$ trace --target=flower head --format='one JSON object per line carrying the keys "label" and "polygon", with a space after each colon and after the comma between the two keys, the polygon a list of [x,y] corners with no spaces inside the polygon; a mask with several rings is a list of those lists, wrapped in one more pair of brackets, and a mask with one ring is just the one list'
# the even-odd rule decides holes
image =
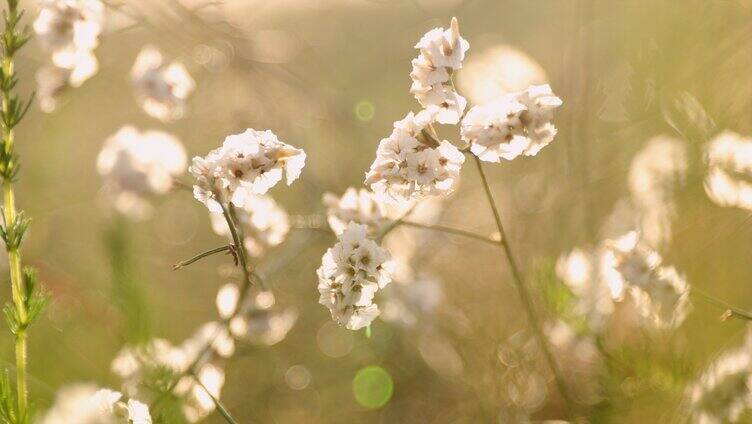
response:
{"label": "flower head", "polygon": [[69,83],[74,86],[79,86],[96,72],[98,68],[97,60],[93,53],[98,44],[98,38],[102,30],[104,7],[100,0],[46,0],[42,2],[40,12],[33,25],[34,30],[43,47],[52,54],[52,64],[56,67],[64,69],[69,71]]}
{"label": "flower head", "polygon": [[195,88],[195,83],[182,63],[176,62],[166,64],[159,50],[151,46],[145,46],[139,54],[131,71],[131,77],[139,103],[146,113],[153,117],[163,121],[173,121],[181,118],[185,112],[185,102],[188,96]]}
{"label": "flower head", "polygon": [[61,389],[58,393],[54,404],[46,413],[39,422],[43,424],[67,424],[71,423],[84,424],[151,424],[152,420],[147,405],[134,399],[124,401],[121,393],[107,389],[97,389],[94,385],[84,384],[75,384]]}
{"label": "flower head", "polygon": [[124,126],[116,133],[107,139],[97,159],[97,170],[104,180],[106,190],[119,212],[134,217],[143,217],[150,211],[150,205],[146,199],[150,196],[165,194],[173,187],[173,179],[185,171],[187,159],[183,146],[174,136],[160,131],[150,131],[140,132],[132,126]]}
{"label": "flower head", "polygon": [[708,173],[705,180],[705,191],[712,201],[721,206],[732,206],[752,210],[752,185],[744,178],[737,178],[741,176],[749,176],[752,172],[752,139],[746,138],[727,130],[713,138],[709,143],[706,149],[706,157],[708,164]]}
{"label": "flower head", "polygon": [[346,229],[349,222],[354,222],[369,226],[369,228],[375,228],[381,224],[384,220],[387,212],[385,206],[374,193],[366,189],[358,189],[351,187],[346,190],[344,194],[340,197],[332,193],[325,193],[323,196],[323,203],[327,210],[327,220],[332,231],[336,234],[340,234]]}
{"label": "flower head", "polygon": [[561,100],[552,93],[548,85],[530,87],[524,91],[508,94],[490,103],[471,108],[463,120],[461,131],[463,139],[470,144],[471,151],[482,160],[489,162],[498,162],[502,159],[511,160],[521,155],[533,156],[552,141],[557,131],[553,124],[553,110],[562,104]]}
{"label": "flower head", "polygon": [[461,68],[465,54],[469,47],[469,43],[460,36],[457,18],[453,18],[449,29],[438,28],[432,29],[424,35],[415,47],[421,51],[418,57],[412,60],[412,70],[411,74],[412,84],[410,90],[421,105],[435,113],[437,122],[445,124],[457,124],[467,104],[465,98],[456,93],[452,85],[448,85],[452,72]]}
{"label": "flower head", "polygon": [[460,168],[464,161],[464,155],[448,141],[438,142],[425,131],[432,118],[432,113],[425,110],[417,114],[410,112],[403,120],[395,122],[392,134],[380,142],[377,152],[377,156],[366,176],[365,184],[370,185],[372,189],[381,199],[398,203],[402,203],[427,196],[449,194],[454,190],[458,181]]}
{"label": "flower head", "polygon": [[243,208],[246,202],[252,201],[255,195],[264,194],[281,180],[284,174],[288,185],[298,178],[304,166],[306,156],[304,151],[279,141],[276,135],[269,130],[259,131],[248,129],[244,133],[228,136],[221,147],[212,151],[205,157],[195,157],[189,170],[197,180],[194,186],[194,196],[208,207],[211,212],[222,213],[221,203],[233,203],[236,207]]}
{"label": "flower head", "polygon": [[338,242],[326,252],[322,259],[322,265],[317,271],[319,282],[318,288],[320,295],[319,303],[329,308],[334,320],[349,329],[356,330],[365,327],[379,314],[378,307],[372,302],[376,291],[386,286],[391,280],[389,269],[389,253],[375,242],[367,237],[367,226],[350,222],[348,226],[338,237]]}

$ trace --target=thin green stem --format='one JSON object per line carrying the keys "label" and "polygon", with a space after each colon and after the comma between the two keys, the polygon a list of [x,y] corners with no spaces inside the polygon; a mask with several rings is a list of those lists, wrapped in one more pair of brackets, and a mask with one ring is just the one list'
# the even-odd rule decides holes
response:
{"label": "thin green stem", "polygon": [[695,287],[691,287],[690,294],[693,294],[710,303],[720,308],[725,309],[723,316],[724,319],[734,317],[741,319],[752,321],[752,313],[742,310],[714,297]]}
{"label": "thin green stem", "polygon": [[[21,267],[21,257],[19,246],[12,245],[7,248],[10,272],[12,296],[20,326],[15,335],[16,376],[18,411],[19,422],[27,422],[27,379],[26,370],[27,362],[26,327],[28,319],[26,304],[27,295]],[[18,20],[19,14],[16,1],[9,0],[7,13],[5,21],[7,25],[3,39],[5,53],[2,63],[3,78],[7,81],[14,79],[14,70],[13,53],[16,49],[11,45],[17,36],[15,25]],[[13,179],[6,176],[3,180],[3,216],[6,226],[14,226],[17,216]],[[3,123],[3,145],[6,170],[10,165],[13,157],[14,145],[14,139],[13,124]],[[6,85],[3,91],[2,102],[3,116],[7,117],[14,114],[12,110],[13,85]]]}
{"label": "thin green stem", "polygon": [[233,418],[229,412],[224,406],[208,389],[198,377],[194,373],[192,375],[194,379],[202,388],[209,396],[215,405],[217,409],[226,421],[230,424],[237,424],[237,421]]}
{"label": "thin green stem", "polygon": [[227,251],[234,251],[234,245],[224,245],[198,254],[191,258],[180,262],[172,266],[174,270],[176,270],[194,263],[206,257],[219,253]]}
{"label": "thin green stem", "polygon": [[500,243],[504,250],[505,256],[511,271],[515,287],[522,301],[523,307],[550,368],[553,374],[558,388],[570,414],[574,406],[574,402],[568,390],[562,374],[551,351],[548,340],[543,331],[531,297],[529,293],[523,277],[514,258],[511,246],[505,233],[500,214],[496,205],[491,189],[479,158],[473,154],[472,156],[477,166],[479,174],[501,238]]}
{"label": "thin green stem", "polygon": [[411,221],[401,220],[397,224],[417,228],[449,234],[470,238],[497,246],[501,246],[501,242],[490,237],[464,230],[438,225],[423,224]]}

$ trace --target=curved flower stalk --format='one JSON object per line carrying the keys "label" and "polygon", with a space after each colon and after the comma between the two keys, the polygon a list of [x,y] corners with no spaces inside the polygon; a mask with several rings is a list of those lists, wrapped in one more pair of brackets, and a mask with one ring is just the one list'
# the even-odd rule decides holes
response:
{"label": "curved flower stalk", "polygon": [[[381,201],[404,206],[429,197],[446,196],[456,189],[465,153],[471,155],[476,164],[486,196],[500,236],[499,241],[448,228],[431,228],[450,233],[478,238],[502,248],[525,312],[567,406],[571,409],[572,401],[558,365],[554,359],[523,276],[516,262],[481,161],[499,162],[501,158],[511,160],[521,155],[533,156],[552,141],[556,133],[553,123],[553,111],[563,103],[547,85],[534,86],[519,92],[507,94],[485,105],[473,107],[465,117],[466,99],[455,91],[452,75],[461,68],[469,43],[460,36],[458,21],[453,18],[448,29],[438,28],[429,31],[415,46],[421,51],[413,63],[411,92],[425,109],[417,113],[410,112],[403,120],[395,122],[392,134],[379,143],[376,158],[366,176],[365,182]],[[319,273],[319,290],[323,293],[320,302],[330,307],[334,319],[349,328],[363,328],[379,313],[372,303],[373,294],[379,288],[379,284],[352,284],[351,275],[358,275],[362,267],[358,263],[359,258],[351,258],[352,250],[342,238],[348,230],[340,234],[340,240],[324,257]],[[465,144],[460,148],[446,140],[440,140],[434,124],[455,124],[461,123],[461,137]],[[365,240],[365,230],[356,224],[349,224],[358,235],[356,245],[358,249]],[[404,216],[381,229],[380,238],[402,223]],[[380,276],[366,272],[363,276],[377,281]],[[357,288],[355,297],[348,292],[350,286]]]}
{"label": "curved flower stalk", "polygon": [[[175,413],[189,422],[199,421],[217,409],[229,423],[235,422],[219,400],[225,377],[222,361],[230,358],[236,353],[236,343],[243,341],[257,345],[273,345],[285,338],[298,316],[293,309],[273,310],[274,296],[270,291],[251,292],[251,287],[264,282],[248,259],[261,252],[252,249],[277,245],[283,241],[289,228],[287,215],[266,192],[286,175],[288,184],[297,179],[304,165],[305,153],[278,140],[272,132],[248,129],[244,133],[227,137],[223,145],[204,158],[194,157],[190,171],[195,178],[194,196],[207,206],[212,215],[212,225],[219,234],[230,237],[231,244],[204,252],[175,266],[179,269],[216,253],[230,252],[243,277],[239,284],[231,283],[221,287],[217,297],[218,320],[206,323],[198,328],[193,336],[176,347],[164,340],[153,339],[144,344],[125,347],[112,363],[112,370],[123,380],[123,390],[130,395],[146,399],[162,414]],[[177,409],[164,406],[168,399],[178,403]],[[144,174],[136,180],[149,180]]]}
{"label": "curved flower stalk", "polygon": [[7,304],[4,311],[11,332],[15,335],[16,387],[15,393],[10,392],[7,375],[3,377],[0,393],[0,414],[13,422],[26,423],[30,420],[27,389],[27,331],[29,326],[39,315],[45,304],[47,298],[38,286],[36,271],[31,268],[22,268],[21,245],[30,220],[16,208],[14,184],[18,177],[19,161],[14,149],[15,145],[14,129],[23,118],[31,103],[19,99],[15,89],[18,79],[15,72],[14,63],[15,53],[25,45],[29,38],[25,31],[19,31],[17,27],[23,13],[18,8],[19,0],[7,0],[7,9],[4,14],[4,31],[2,39],[2,49],[3,57],[0,75],[0,88],[2,92],[2,109],[0,114],[2,127],[2,144],[0,152],[0,175],[3,191],[2,225],[0,235],[5,243],[8,255],[12,296],[12,303]]}

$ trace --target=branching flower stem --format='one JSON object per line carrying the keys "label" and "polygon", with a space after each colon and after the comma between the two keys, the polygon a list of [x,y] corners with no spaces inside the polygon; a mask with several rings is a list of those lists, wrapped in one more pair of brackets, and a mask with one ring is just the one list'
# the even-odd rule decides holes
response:
{"label": "branching flower stem", "polygon": [[558,388],[570,414],[574,406],[574,402],[568,390],[561,371],[552,354],[548,340],[544,334],[531,297],[529,293],[523,277],[514,258],[511,246],[508,239],[505,234],[500,214],[497,207],[480,160],[476,155],[471,154],[477,166],[480,177],[500,235],[500,243],[503,248],[507,262],[510,268],[515,286],[522,301],[523,307],[533,329],[535,335],[538,340],[545,357],[553,374]]}
{"label": "branching flower stem", "polygon": [[225,251],[234,252],[234,244],[232,245],[226,245],[222,246],[202,252],[189,259],[180,262],[174,265],[172,269],[176,270],[194,263],[202,259],[215,254],[225,252]]}

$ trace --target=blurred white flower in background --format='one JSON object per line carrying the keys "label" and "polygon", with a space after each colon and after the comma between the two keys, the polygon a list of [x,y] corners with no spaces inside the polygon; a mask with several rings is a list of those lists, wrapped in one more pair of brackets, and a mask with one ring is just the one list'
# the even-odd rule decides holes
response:
{"label": "blurred white flower in background", "polygon": [[614,312],[614,294],[606,276],[609,263],[606,257],[606,253],[603,249],[591,250],[584,250],[576,248],[570,252],[559,257],[556,264],[556,272],[558,276],[568,287],[576,297],[575,312],[587,318],[589,326],[598,332],[606,325],[606,318]]}
{"label": "blurred white flower in background", "polygon": [[743,346],[726,352],[712,362],[708,368],[688,390],[688,396],[692,413],[692,421],[701,424],[718,424],[734,422],[738,422],[743,412],[752,408],[752,347],[749,336]]}
{"label": "blurred white flower in background", "polygon": [[457,18],[452,18],[449,29],[435,28],[426,33],[415,46],[420,52],[419,56],[412,60],[412,70],[411,74],[412,84],[410,91],[422,106],[433,113],[437,122],[445,124],[457,124],[464,111],[467,103],[465,98],[456,93],[452,84],[446,84],[451,82],[451,73],[462,68],[462,62],[469,47],[469,43],[460,36]]}
{"label": "blurred white flower in background", "polygon": [[298,314],[292,307],[282,310],[272,310],[275,302],[274,296],[271,291],[258,292],[248,300],[242,303],[237,311],[240,290],[235,284],[229,283],[222,286],[218,292],[216,302],[219,315],[225,320],[232,318],[229,323],[229,334],[238,341],[244,341],[257,345],[265,345],[269,346],[279,343],[285,338],[296,322]]}
{"label": "blurred white flower in background", "polygon": [[187,421],[193,423],[200,421],[210,414],[217,407],[212,397],[219,400],[225,381],[225,373],[223,369],[216,365],[210,363],[202,366],[195,376],[186,376],[179,381],[175,388],[175,393],[184,398],[182,410]]}
{"label": "blurred white flower in background", "polygon": [[148,197],[165,194],[173,187],[174,178],[185,171],[187,158],[184,148],[178,139],[167,133],[159,131],[148,131],[142,132],[131,126],[125,126],[106,140],[97,158],[97,169],[104,181],[105,192],[113,201],[115,209],[126,216],[138,219],[148,216],[151,210]]}
{"label": "blurred white flower in background", "polygon": [[338,237],[338,242],[323,255],[321,267],[317,271],[319,282],[318,287],[320,295],[319,302],[330,310],[333,320],[351,330],[357,330],[368,326],[379,314],[379,310],[373,299],[376,292],[384,287],[391,281],[389,259],[389,252],[381,247],[374,241],[367,237],[367,226],[351,222],[345,230]]}
{"label": "blurred white flower in background", "polygon": [[95,385],[79,383],[64,387],[57,394],[55,402],[39,421],[42,424],[148,424],[152,423],[147,405],[134,399],[124,401],[121,393],[106,389],[97,389]]}
{"label": "blurred white flower in background", "polygon": [[547,77],[542,67],[532,58],[523,52],[509,45],[497,45],[475,53],[465,62],[462,72],[458,73],[457,84],[463,93],[476,104],[485,104],[506,94],[523,90],[532,85],[541,85],[547,83]]}
{"label": "blurred white flower in background", "polygon": [[721,206],[732,206],[752,210],[752,163],[752,138],[746,138],[736,133],[729,131],[725,131],[714,137],[708,144],[706,148],[706,158],[708,165],[708,171],[705,181],[705,191],[712,201]]}
{"label": "blurred white flower in background", "polygon": [[469,110],[462,122],[461,132],[463,140],[470,144],[470,150],[483,161],[498,162],[502,159],[511,160],[521,155],[533,156],[552,141],[557,131],[553,123],[553,111],[561,105],[563,101],[554,95],[548,85],[532,86],[523,91],[507,94],[487,104],[475,106]]}
{"label": "blurred white flower in background", "polygon": [[[236,224],[241,227],[244,237],[244,244],[249,254],[255,257],[263,255],[268,248],[276,246],[282,243],[289,232],[290,226],[288,216],[284,209],[279,206],[271,196],[250,194],[242,206],[235,209],[238,220]],[[231,237],[230,230],[222,213],[210,213],[211,225],[215,233],[221,236]]]}
{"label": "blurred white flower in background", "polygon": [[96,73],[99,66],[94,51],[98,44],[104,18],[104,7],[100,0],[43,0],[40,5],[40,12],[33,25],[36,36],[45,51],[51,54],[50,63],[40,67],[36,76],[41,109],[45,112],[53,112],[56,106],[56,95],[68,86],[77,87]]}
{"label": "blurred white flower in background", "polygon": [[383,313],[379,316],[383,320],[410,328],[416,326],[419,322],[434,313],[442,303],[445,296],[441,281],[437,278],[420,276],[416,279],[404,280],[395,278],[393,282],[383,290]]}
{"label": "blurred white flower in background", "polygon": [[155,118],[165,122],[174,121],[183,117],[186,107],[185,103],[188,96],[195,88],[195,83],[182,63],[174,62],[167,64],[159,50],[152,46],[145,46],[137,57],[131,71],[131,77],[138,103],[146,113]]}
{"label": "blurred white flower in background", "polygon": [[415,114],[411,111],[403,120],[395,122],[393,132],[388,138],[382,139],[377,150],[377,156],[366,176],[365,183],[378,195],[380,200],[396,203],[404,203],[428,196],[445,195],[451,193],[457,185],[461,166],[464,162],[464,155],[454,146],[446,140],[439,142],[426,133],[428,125],[433,119],[432,113],[425,110]]}
{"label": "blurred white flower in background", "polygon": [[256,194],[264,194],[281,180],[284,173],[288,185],[298,178],[305,164],[306,155],[304,151],[279,141],[276,135],[269,130],[259,131],[248,129],[244,133],[227,136],[221,147],[211,151],[206,157],[195,157],[189,170],[196,179],[194,190],[195,198],[206,205],[212,213],[223,213],[219,202],[224,203],[232,202],[236,207],[243,208],[246,202],[254,199]]}
{"label": "blurred white flower in background", "polygon": [[620,297],[631,296],[643,317],[658,328],[676,328],[683,322],[691,308],[689,296],[689,287],[684,277],[679,274],[674,267],[663,265],[660,255],[648,247],[640,238],[639,234],[635,232],[630,232],[615,240],[608,241],[604,244],[608,250],[609,258],[623,286]]}
{"label": "blurred white flower in background", "polygon": [[683,183],[687,170],[687,154],[686,149],[682,141],[665,136],[656,136],[647,141],[645,145],[634,157],[630,165],[628,177],[628,182],[632,200],[638,210],[640,232],[643,240],[653,247],[658,248],[667,243],[671,237],[671,222],[677,213],[673,194],[678,186]]}
{"label": "blurred white flower in background", "polygon": [[357,189],[353,187],[349,187],[340,197],[333,193],[328,192],[323,195],[322,202],[327,209],[326,213],[328,223],[331,229],[335,234],[339,235],[346,229],[349,222],[354,222],[368,226],[372,233],[384,222],[386,213],[386,207],[373,192],[363,188]]}
{"label": "blurred white flower in background", "polygon": [[151,376],[165,372],[171,375],[176,375],[186,370],[192,360],[182,348],[172,345],[169,341],[162,339],[151,339],[146,343],[136,346],[126,346],[116,355],[111,364],[111,371],[122,380],[122,390],[129,396],[144,396],[143,383]]}

